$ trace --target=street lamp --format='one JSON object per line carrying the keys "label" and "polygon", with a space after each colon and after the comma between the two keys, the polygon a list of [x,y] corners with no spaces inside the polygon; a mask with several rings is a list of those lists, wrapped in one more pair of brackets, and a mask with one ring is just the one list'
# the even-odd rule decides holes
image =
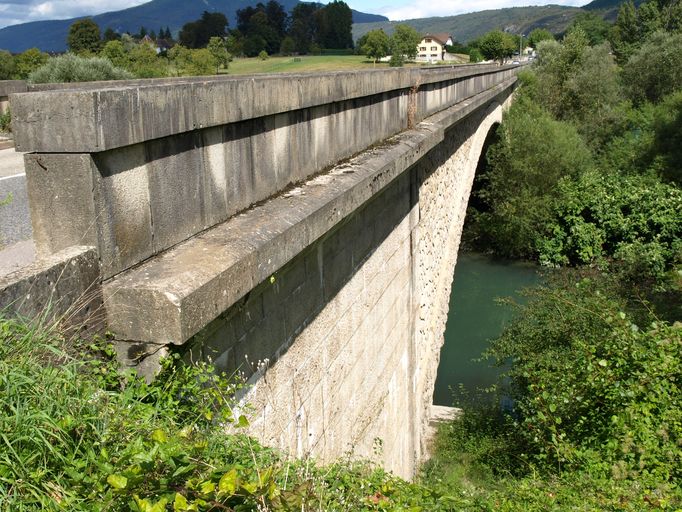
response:
{"label": "street lamp", "polygon": [[519,44],[519,61],[521,61],[522,57],[522,40],[524,36],[525,35],[521,33],[520,35]]}

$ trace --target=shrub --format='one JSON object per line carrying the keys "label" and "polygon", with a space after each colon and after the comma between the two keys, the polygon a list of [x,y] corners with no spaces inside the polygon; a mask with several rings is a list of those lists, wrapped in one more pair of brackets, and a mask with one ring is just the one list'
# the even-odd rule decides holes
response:
{"label": "shrub", "polygon": [[682,438],[682,409],[678,406],[682,392],[682,329],[679,325],[671,327],[648,314],[638,326],[627,312],[627,305],[613,294],[610,281],[599,277],[574,280],[570,274],[565,282],[541,288],[531,293],[532,300],[521,308],[522,314],[492,345],[489,354],[498,362],[513,361],[509,375],[518,418],[518,430],[528,447],[528,459],[538,464],[559,467],[588,468],[596,474],[617,479],[640,480],[644,485],[676,482],[682,475],[679,461]]}
{"label": "shrub", "polygon": [[7,109],[5,113],[1,114],[0,115],[0,132],[11,132],[11,113],[9,109]]}
{"label": "shrub", "polygon": [[91,58],[82,57],[69,53],[64,55],[52,58],[43,66],[29,75],[28,81],[34,83],[47,83],[80,82],[108,80],[120,80],[133,78],[132,74],[125,70],[114,67],[109,60],[97,57]]}
{"label": "shrub", "polygon": [[676,34],[667,34],[659,31],[646,41],[638,51],[634,53],[623,68],[623,80],[626,84],[630,97],[636,102],[650,101],[658,102],[665,96],[674,92],[682,87],[682,33]]}
{"label": "shrub", "polygon": [[264,50],[263,50],[258,54],[258,58],[263,61],[267,60],[269,57],[268,53]]}

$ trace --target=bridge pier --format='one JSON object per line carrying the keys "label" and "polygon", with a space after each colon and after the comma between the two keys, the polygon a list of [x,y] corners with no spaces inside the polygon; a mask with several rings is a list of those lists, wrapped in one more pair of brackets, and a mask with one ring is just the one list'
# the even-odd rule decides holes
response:
{"label": "bridge pier", "polygon": [[[411,478],[423,454],[423,439],[447,313],[448,299],[467,199],[484,139],[512,96],[516,66],[467,66],[444,68],[239,79],[196,79],[74,86],[70,89],[11,96],[18,148],[32,152],[25,156],[33,229],[39,254],[46,257],[73,246],[87,246],[99,259],[99,279],[108,328],[117,334],[121,356],[144,371],[152,371],[159,357],[171,349],[183,350],[192,359],[212,359],[220,369],[243,371],[250,387],[245,399],[252,407],[251,433],[298,456],[312,455],[328,461],[345,453],[373,458],[400,475]],[[59,137],[44,138],[59,123]]]}

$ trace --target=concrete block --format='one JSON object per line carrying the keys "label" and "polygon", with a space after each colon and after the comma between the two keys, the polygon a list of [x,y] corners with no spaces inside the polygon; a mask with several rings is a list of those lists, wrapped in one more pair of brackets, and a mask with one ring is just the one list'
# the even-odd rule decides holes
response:
{"label": "concrete block", "polygon": [[91,218],[90,222],[96,222],[99,232],[103,277],[108,278],[126,269],[151,256],[154,252],[154,243],[150,202],[150,170],[146,163],[144,146],[136,145],[122,150],[101,153],[96,156],[95,161],[97,167],[96,182],[95,207],[96,215]]}
{"label": "concrete block", "polygon": [[75,246],[63,250],[35,262],[13,273],[0,277],[0,309],[7,314],[12,314],[48,325],[56,322],[68,328],[75,328],[79,330],[97,331],[103,328],[102,295],[101,297],[99,263],[96,250],[92,247]]}
{"label": "concrete block", "polygon": [[56,253],[71,246],[88,245],[99,248],[97,232],[97,213],[93,192],[97,186],[96,170],[90,155],[82,154],[24,154],[28,196],[30,204],[33,235],[38,256],[42,257]]}

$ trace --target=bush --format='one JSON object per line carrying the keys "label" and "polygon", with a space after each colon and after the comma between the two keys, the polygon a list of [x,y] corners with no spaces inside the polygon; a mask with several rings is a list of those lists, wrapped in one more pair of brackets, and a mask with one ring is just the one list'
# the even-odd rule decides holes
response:
{"label": "bush", "polygon": [[634,263],[633,257],[638,254],[637,273],[631,277],[659,281],[682,257],[682,218],[679,214],[682,209],[682,192],[679,188],[661,183],[654,178],[636,175],[628,176],[606,175],[591,172],[582,174],[578,179],[564,179],[558,185],[559,195],[548,223],[547,234],[538,243],[540,261],[547,264],[585,264],[607,257],[613,257]]}
{"label": "bush", "polygon": [[489,354],[498,362],[512,361],[512,367],[508,374],[511,380],[511,393],[516,405],[518,430],[528,448],[527,460],[556,468],[588,468],[596,474],[620,480],[638,480],[645,485],[674,484],[681,476],[682,410],[679,406],[682,382],[682,327],[669,326],[648,314],[638,326],[627,313],[627,305],[613,294],[613,284],[599,276],[575,281],[570,274],[565,282],[542,288],[531,293],[532,300],[521,308],[522,314],[492,345]]}
{"label": "bush", "polygon": [[623,68],[623,79],[627,86],[630,97],[636,102],[640,103],[644,101],[658,102],[665,96],[682,88],[682,33],[676,34],[667,34],[659,31],[646,41],[638,51],[634,53]]}
{"label": "bush", "polygon": [[[166,359],[160,376],[150,385],[130,374],[120,374],[110,360],[112,350],[63,340],[56,332],[0,318],[0,502],[2,510],[145,511],[274,510],[404,510],[422,506],[425,510],[444,510],[437,494],[425,487],[408,483],[364,462],[343,460],[324,468],[309,460],[291,460],[237,432],[247,421],[232,416],[233,395],[240,384],[217,373],[209,365],[181,365],[177,359]],[[231,422],[233,434],[226,430]]]}
{"label": "bush", "polygon": [[125,70],[114,67],[110,61],[99,57],[87,58],[68,53],[64,55],[52,58],[46,64],[29,75],[28,81],[32,83],[53,83],[99,81],[104,80],[120,80],[133,78],[132,74]]}
{"label": "bush", "polygon": [[7,132],[5,133],[11,132],[11,113],[9,109],[7,109],[5,113],[1,114],[0,115],[0,132]]}
{"label": "bush", "polygon": [[488,150],[489,171],[477,177],[478,184],[484,185],[475,195],[483,204],[480,212],[471,211],[474,222],[473,236],[478,238],[477,244],[491,248],[500,255],[519,258],[535,258],[537,254],[537,241],[546,231],[548,219],[552,218],[552,210],[559,180],[566,176],[576,176],[590,168],[593,163],[590,152],[572,125],[554,120],[544,111],[522,95],[511,107],[498,130],[500,140]]}
{"label": "bush", "polygon": [[263,61],[267,60],[269,57],[268,53],[264,50],[263,50],[258,54],[258,58]]}

